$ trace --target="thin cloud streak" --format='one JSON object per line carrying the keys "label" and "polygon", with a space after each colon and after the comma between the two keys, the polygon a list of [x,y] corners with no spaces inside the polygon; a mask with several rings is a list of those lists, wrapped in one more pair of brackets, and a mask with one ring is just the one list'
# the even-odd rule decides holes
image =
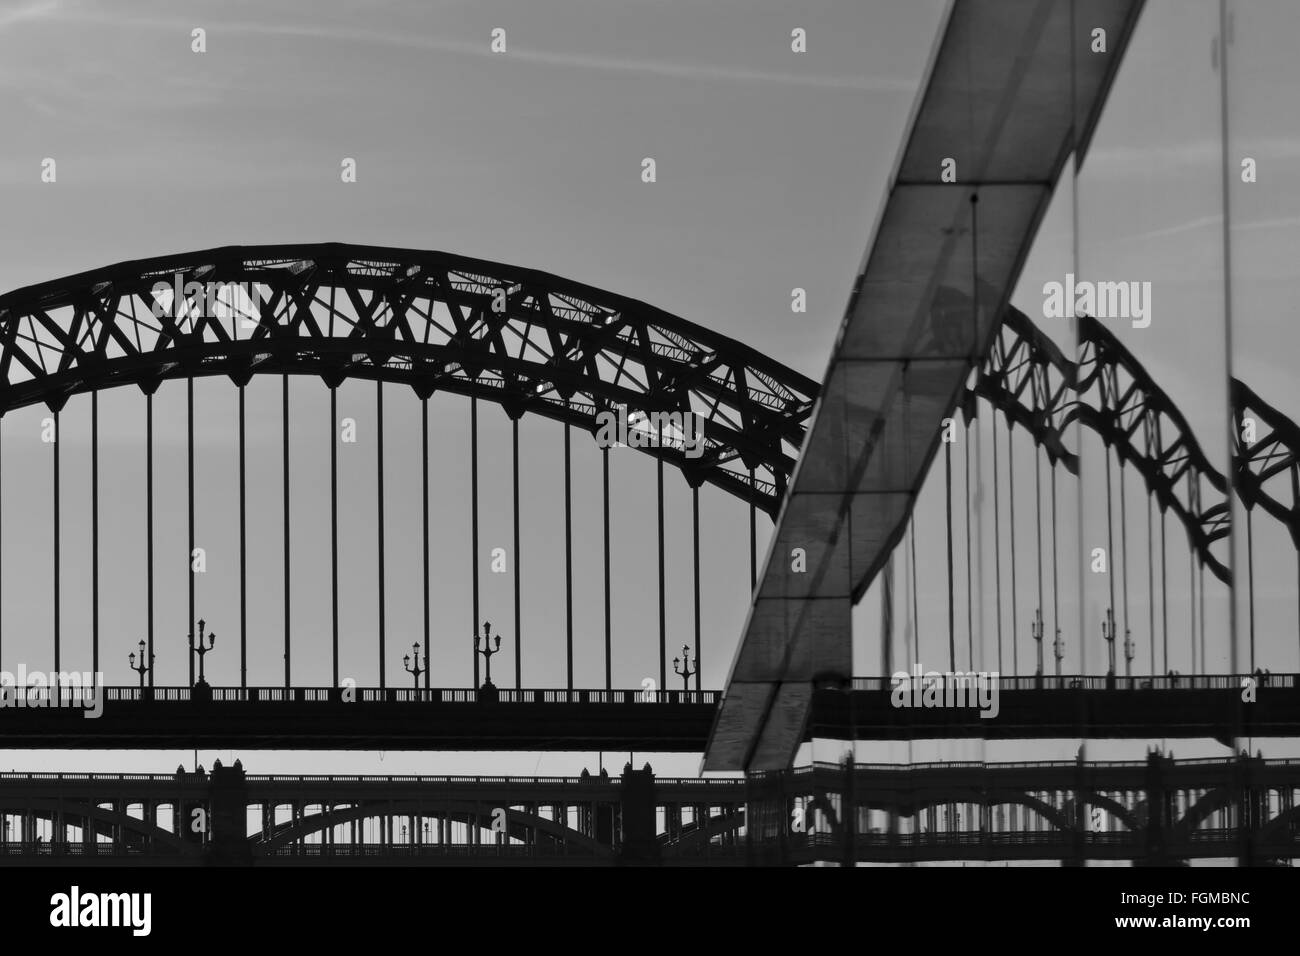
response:
{"label": "thin cloud streak", "polygon": [[[314,38],[347,42],[365,42],[455,55],[479,57],[500,57],[508,61],[662,76],[670,78],[762,83],[875,92],[913,93],[916,85],[901,77],[887,76],[870,77],[800,74],[651,60],[638,60],[522,49],[512,45],[508,54],[492,53],[486,42],[480,44],[400,33],[332,28],[306,24],[282,25],[235,21],[220,24],[221,30],[256,35]],[[78,11],[74,16],[79,21],[145,28],[189,31],[191,24],[174,19],[110,17]]]}
{"label": "thin cloud streak", "polygon": [[36,0],[38,1],[10,10],[0,10],[0,29],[18,23],[51,16],[57,12],[60,6],[60,0]]}
{"label": "thin cloud streak", "polygon": [[[1160,229],[1119,237],[1114,241],[1123,242],[1145,241],[1156,238],[1165,238],[1210,227],[1218,227],[1222,222],[1222,215],[1203,217]],[[1283,228],[1300,225],[1300,217],[1289,217],[1285,218],[1251,221],[1247,220],[1233,221],[1230,228],[1234,231],[1241,231]]]}

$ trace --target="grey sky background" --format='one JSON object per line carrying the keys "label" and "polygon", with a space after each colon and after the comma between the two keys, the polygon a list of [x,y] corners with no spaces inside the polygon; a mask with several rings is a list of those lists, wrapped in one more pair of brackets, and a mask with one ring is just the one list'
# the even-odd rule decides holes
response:
{"label": "grey sky background", "polygon": [[[632,296],[739,339],[820,380],[945,4],[761,0],[486,3],[19,2],[0,12],[0,291],[130,258],[233,244],[327,240],[435,249],[536,268]],[[1146,331],[1110,324],[1180,407],[1216,467],[1227,465],[1226,380],[1230,370],[1287,413],[1300,415],[1293,377],[1300,138],[1276,107],[1300,96],[1300,75],[1289,56],[1300,15],[1286,0],[1237,1],[1229,60],[1229,157],[1256,157],[1260,182],[1231,185],[1231,275],[1224,268],[1219,75],[1210,57],[1219,14],[1215,0],[1150,0],[1080,177],[1063,179],[1013,301],[1069,352],[1070,328],[1042,318],[1042,283],[1066,277],[1153,282],[1154,322]],[[109,682],[134,682],[124,657],[143,635],[143,396],[123,389],[100,397],[103,552],[102,647]],[[4,417],[3,663],[49,666],[49,448],[38,441],[42,409]],[[317,380],[292,380],[294,682],[328,681],[328,391]],[[220,635],[208,665],[214,683],[237,683],[236,390],[221,379],[195,383],[200,544],[208,548],[209,572],[198,581],[198,611]],[[523,579],[525,684],[564,684],[561,426],[524,419]],[[469,685],[468,403],[441,395],[431,401],[435,624],[434,685]],[[626,450],[614,453],[615,686],[634,686],[657,671],[653,463]],[[250,671],[252,683],[280,682],[280,381],[255,379],[248,390],[250,516]],[[346,383],[338,411],[359,421],[359,443],[341,446],[344,673],[375,682],[374,384]],[[420,635],[418,401],[403,389],[385,391],[390,685],[404,684],[400,656]],[[1085,436],[1083,482],[1061,481],[1062,608],[1067,670],[1105,671],[1099,625],[1109,586],[1078,563],[1105,536],[1103,446]],[[184,385],[170,384],[156,398],[159,683],[182,683],[185,673]],[[703,491],[704,687],[722,686],[749,602],[746,508],[708,488]],[[89,660],[88,398],[63,412],[64,661]],[[486,573],[491,547],[509,547],[509,428],[503,412],[481,408],[483,615],[507,636],[493,676],[512,683],[512,577]],[[574,435],[577,684],[601,682],[599,457],[590,440]],[[944,665],[946,642],[942,472],[935,472],[916,512],[919,622],[897,621],[894,662],[904,661],[906,634],[920,632],[922,663]],[[1294,554],[1278,528],[1256,521],[1256,612],[1263,667],[1297,669]],[[340,772],[572,772],[596,762],[586,755],[340,755],[323,758]],[[1032,673],[1033,467],[1026,435],[1016,434],[1018,592],[1004,591],[1003,630],[1017,607],[1019,673]],[[996,663],[991,442],[986,415],[979,430],[976,617],[981,666]],[[669,472],[669,655],[691,638],[689,510],[685,482]],[[1065,754],[1062,744],[968,744],[860,747],[875,759],[1034,759]],[[14,767],[169,768],[179,754],[11,754]],[[1189,628],[1185,538],[1170,523],[1170,646]],[[1229,591],[1206,575],[1210,669],[1228,667]],[[879,671],[879,587],[854,613],[859,674]],[[1133,590],[1145,589],[1145,497],[1129,474]],[[242,754],[257,772],[323,770],[320,754]],[[664,773],[695,773],[697,758],[636,755]],[[1145,602],[1131,607],[1140,671],[1147,661]],[[1094,745],[1101,756],[1141,756],[1144,743]],[[1224,287],[1230,279],[1234,352],[1225,354]],[[791,287],[808,289],[809,313],[790,314]],[[357,159],[358,183],[340,183],[341,158]],[[808,53],[790,52],[792,28],[808,29]],[[493,27],[507,30],[508,53],[488,51]],[[42,158],[57,159],[58,183],[40,183]],[[192,28],[206,28],[208,53],[190,52]],[[658,183],[639,181],[644,156],[656,158]],[[911,603],[905,569],[898,567],[898,608]],[[964,645],[964,580],[957,596]]]}

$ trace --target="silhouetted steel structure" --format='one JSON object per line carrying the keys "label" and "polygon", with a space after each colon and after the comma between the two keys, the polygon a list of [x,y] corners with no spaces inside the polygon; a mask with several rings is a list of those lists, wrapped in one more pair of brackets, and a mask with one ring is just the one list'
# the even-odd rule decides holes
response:
{"label": "silhouetted steel structure", "polygon": [[[641,302],[542,272],[438,252],[326,243],[231,247],[125,262],[0,295],[0,413],[39,402],[58,412],[72,395],[133,383],[149,394],[164,380],[226,374],[239,386],[256,374],[317,375],[333,388],[349,377],[407,384],[423,399],[440,390],[500,404],[513,419],[533,413],[595,433],[597,412],[622,406],[631,413],[694,412],[704,419],[705,451],[697,460],[670,446],[641,449],[681,469],[695,485],[711,482],[775,515],[811,410],[816,383],[741,343]],[[222,299],[222,309],[206,309],[208,285],[258,288],[260,295]],[[195,282],[203,292],[183,292]]]}
{"label": "silhouetted steel structure", "polygon": [[1144,761],[1049,761],[1021,763],[856,764],[850,780],[845,766],[828,763],[734,779],[657,778],[649,767],[576,777],[272,776],[246,774],[240,765],[171,774],[0,774],[0,814],[7,838],[0,845],[0,863],[205,864],[275,864],[674,865],[796,864],[844,859],[883,863],[972,860],[1057,860],[1070,865],[1097,858],[1164,865],[1220,856],[1258,864],[1300,856],[1300,761],[1249,758],[1178,761],[1153,753]]}
{"label": "silhouetted steel structure", "polygon": [[1077,319],[1080,361],[1072,362],[1020,311],[1010,307],[963,407],[968,421],[978,413],[974,397],[983,398],[1041,445],[1053,464],[1059,461],[1072,475],[1078,475],[1079,457],[1068,445],[1071,426],[1078,421],[1099,435],[1121,460],[1135,468],[1162,512],[1171,510],[1185,528],[1200,561],[1225,583],[1232,583],[1227,559],[1214,551],[1226,550],[1229,520],[1225,478],[1210,463],[1181,412],[1140,363],[1103,324],[1088,316]]}
{"label": "silhouetted steel structure", "polygon": [[[851,293],[824,387],[738,342],[637,301],[533,270],[435,252],[333,243],[232,247],[126,262],[0,295],[0,413],[43,403],[58,417],[72,396],[91,395],[91,662],[100,670],[98,391],[128,384],[145,393],[148,638],[139,645],[140,687],[103,687],[104,716],[86,721],[81,698],[31,695],[5,716],[0,744],[29,747],[706,751],[707,769],[746,769],[746,780],[656,780],[649,768],[596,778],[251,777],[237,767],[171,775],[0,775],[1,862],[62,859],[151,862],[778,863],[984,859],[1126,859],[1155,864],[1224,856],[1250,864],[1298,857],[1300,761],[1175,761],[1152,753],[1146,762],[780,767],[808,740],[1212,737],[1235,749],[1241,736],[1300,736],[1300,675],[1256,670],[1253,519],[1256,507],[1285,526],[1300,558],[1300,427],[1237,380],[1230,384],[1234,443],[1229,476],[1214,469],[1182,414],[1135,356],[1096,319],[1077,318],[1073,359],[1007,302],[1065,162],[1082,159],[1142,4],[1123,0],[1088,6],[1046,0],[953,3],[875,235]],[[1008,437],[1012,669],[1001,678],[998,720],[968,710],[893,707],[888,676],[852,678],[849,611],[898,547],[939,449],[940,423],[960,412],[968,430],[982,412],[992,412],[994,485],[999,483],[998,413]],[[187,382],[188,545],[195,546],[194,378],[226,375],[239,390],[240,686],[209,687],[203,674],[203,620],[188,687],[154,686],[154,392],[167,380]],[[300,686],[291,678],[289,375],[318,376],[330,391],[330,435],[337,424],[336,389],[349,378],[376,381],[377,687],[339,687],[338,442],[330,445],[332,686]],[[575,687],[571,429],[597,433],[601,416],[621,410],[632,419],[690,412],[704,421],[698,458],[670,441],[634,445],[657,460],[659,688],[615,690],[611,664],[609,454],[602,455],[605,687]],[[499,405],[511,420],[513,549],[519,559],[519,420],[528,413],[563,424],[567,687],[524,686],[519,566],[514,579],[513,688],[479,682],[478,658],[501,650],[501,636],[480,651],[478,401]],[[470,398],[472,620],[473,687],[431,687],[428,398],[441,391]],[[1081,477],[1081,426],[1105,446],[1107,553],[1114,551],[1110,455],[1118,459],[1122,597],[1105,609],[1106,674],[1063,674],[1055,528],[1057,471]],[[284,686],[250,686],[247,664],[245,386],[257,374],[282,377]],[[1191,561],[1192,632],[1200,571],[1201,668],[1205,667],[1204,569],[1231,588],[1231,489],[1245,508],[1253,701],[1242,701],[1243,675],[1171,672],[1167,607],[1158,669],[1152,508],[1158,508],[1163,593],[1168,512],[1184,527]],[[409,386],[422,405],[424,637],[403,660],[412,688],[386,687],[384,386]],[[752,609],[726,694],[700,688],[700,502],[708,483],[749,504]],[[667,689],[664,464],[680,470],[692,494],[694,645],[682,644],[681,691]],[[1034,443],[1038,584],[1036,674],[1019,676],[1013,437],[1018,426]],[[1146,486],[1149,664],[1141,675],[1129,620],[1126,465]],[[1040,452],[1050,468],[1055,675],[1044,674],[1045,607]],[[53,444],[53,669],[61,670],[61,457]],[[957,668],[952,445],[945,448],[949,665]],[[761,582],[755,552],[757,510],[780,520]],[[1003,669],[1000,493],[994,490],[998,664]],[[1101,24],[1112,46],[1063,70],[1060,62]],[[970,601],[970,465],[966,460],[967,597]],[[785,560],[795,546],[809,559],[797,572]],[[961,175],[939,176],[955,152]],[[973,616],[966,663],[975,667]],[[187,826],[195,810],[211,825]]]}
{"label": "silhouetted steel structure", "polygon": [[[89,719],[81,692],[65,687],[55,707],[48,689],[28,689],[26,705],[14,707],[10,688],[0,741],[12,748],[414,750],[481,750],[702,752],[723,695],[720,691],[616,689],[466,688],[351,688],[309,687],[215,687],[202,683],[191,687],[101,687],[101,715]],[[1260,678],[1251,703],[1242,701],[1245,675],[1080,675],[1000,677],[998,717],[984,720],[977,708],[900,708],[891,703],[891,678],[856,677],[847,688],[818,688],[802,740],[1042,739],[1105,738],[1121,739],[1214,738],[1231,747],[1236,737],[1300,737],[1300,674],[1276,673]]]}
{"label": "silhouetted steel structure", "polygon": [[[688,450],[683,440],[632,444],[659,460],[660,686],[667,684],[664,594],[663,464],[677,466],[694,492],[695,596],[699,602],[698,487],[711,483],[751,505],[751,550],[755,547],[754,511],[776,514],[816,393],[816,383],[732,339],[630,299],[541,272],[440,253],[328,243],[224,248],[114,265],[0,295],[0,412],[44,402],[57,415],[72,395],[92,395],[92,659],[99,666],[98,390],[133,383],[146,393],[148,655],[154,654],[153,393],[166,379],[187,381],[188,544],[194,546],[193,380],[198,376],[227,375],[239,389],[240,674],[247,685],[245,385],[256,373],[283,376],[284,687],[292,687],[289,410],[288,375],[318,375],[331,390],[331,432],[336,425],[336,387],[347,378],[374,379],[377,388],[378,646],[380,687],[386,683],[383,384],[408,384],[422,402],[424,521],[424,658],[430,660],[427,399],[437,391],[469,396],[472,433],[472,556],[478,553],[478,401],[498,403],[513,421],[515,549],[518,553],[519,470],[517,422],[529,413],[564,423],[568,686],[573,687],[573,599],[570,429],[598,434],[601,414],[618,412],[663,432],[661,415],[692,414],[703,446]],[[330,458],[333,678],[338,681],[338,529],[337,452]],[[54,665],[61,669],[60,459],[54,443]],[[515,579],[515,685],[522,688],[519,576]],[[612,689],[608,574],[606,578],[606,686]],[[473,563],[473,627],[480,622],[478,562]],[[604,521],[608,564],[609,482],[605,458]],[[193,632],[195,601],[191,577],[188,630]],[[695,659],[702,651],[696,610]]]}
{"label": "silhouetted steel structure", "polygon": [[[729,407],[740,430],[722,431],[705,457],[693,461],[669,446],[644,449],[757,505],[782,484],[817,386],[747,349],[642,305],[535,273],[498,266],[490,283],[487,264],[431,254],[332,245],[228,249],[116,266],[0,296],[0,328],[8,338],[0,365],[10,383],[0,391],[7,408],[42,399],[58,410],[69,395],[133,381],[150,394],[162,379],[226,373],[241,387],[241,464],[243,459],[242,384],[255,372],[320,374],[332,386],[350,374],[407,382],[423,397],[439,387],[500,401],[515,416],[531,410],[566,423],[593,429],[595,412],[617,401],[644,410],[711,406],[709,421],[724,421]],[[719,696],[698,686],[694,692],[656,692],[653,712],[638,708],[643,693],[613,689],[532,690],[518,684],[494,706],[471,689],[432,689],[426,667],[424,689],[364,688],[362,713],[347,712],[338,688],[303,687],[287,686],[203,689],[153,687],[104,689],[111,717],[86,724],[75,711],[24,709],[7,721],[5,739],[17,746],[176,746],[429,747],[585,746],[593,749],[700,750]],[[983,402],[1029,433],[1051,465],[1077,476],[1079,457],[1071,448],[1071,427],[1082,422],[1139,472],[1162,516],[1169,510],[1180,520],[1198,560],[1228,582],[1227,566],[1212,550],[1225,538],[1227,509],[1224,477],[1211,467],[1185,420],[1139,362],[1098,321],[1079,319],[1080,363],[1071,362],[1023,313],[1008,307],[990,352],[973,374],[961,405],[968,427]],[[1221,694],[1189,722],[1179,716],[1187,698],[1105,693],[1142,687],[1141,681],[1094,689],[1092,677],[1057,679],[1006,688],[1016,719],[987,723],[877,710],[877,696],[863,697],[853,731],[873,737],[1033,733],[1033,713],[1066,735],[1089,726],[1116,736],[1228,731],[1218,724],[1231,710],[1239,733],[1284,734],[1295,723],[1288,707],[1269,706],[1249,715]],[[1238,452],[1243,501],[1283,521],[1297,539],[1297,508],[1264,491],[1281,474],[1296,484],[1297,428],[1238,382],[1233,391],[1235,419],[1255,415],[1266,432]],[[229,299],[214,317],[198,298],[170,299],[152,284],[168,275],[213,284],[250,283],[270,290],[264,303]],[[801,736],[848,736],[847,710],[836,694],[817,691],[822,710]],[[1091,704],[1055,703],[1032,691],[1085,690]],[[762,447],[771,488],[759,487],[749,454]],[[444,713],[434,733],[412,707]],[[544,330],[546,359],[526,356]],[[946,306],[961,313],[973,304],[949,294]],[[492,311],[496,289],[505,289],[506,313]],[[333,705],[344,722],[320,719]],[[693,509],[698,576],[698,504]],[[518,334],[517,350],[505,347],[511,330]],[[246,677],[244,636],[241,632],[241,676]]]}

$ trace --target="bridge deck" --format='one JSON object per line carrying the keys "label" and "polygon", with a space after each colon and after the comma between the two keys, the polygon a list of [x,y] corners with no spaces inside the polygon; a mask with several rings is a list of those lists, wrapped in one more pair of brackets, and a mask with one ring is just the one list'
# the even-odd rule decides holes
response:
{"label": "bridge deck", "polygon": [[[465,688],[356,688],[354,701],[337,688],[161,688],[101,687],[101,714],[92,719],[79,692],[65,687],[59,707],[49,705],[48,692],[32,690],[29,705],[16,707],[7,692],[0,713],[0,748],[505,750],[637,750],[660,753],[702,753],[723,693],[716,691],[664,691],[651,695],[631,689],[502,689],[490,695]],[[816,690],[804,739],[913,740],[973,737],[990,740],[1198,737],[1228,741],[1235,736],[1300,736],[1300,679],[1281,673],[1256,689],[1254,702],[1245,702],[1236,675],[1206,675],[1191,679],[1143,678],[1108,680],[1100,676],[1001,679],[995,717],[981,717],[979,708],[894,707],[886,679],[858,677],[851,692]]]}
{"label": "bridge deck", "polygon": [[[65,688],[60,706],[14,706],[7,695],[0,710],[0,748],[464,750],[702,752],[718,710],[721,691],[681,691],[504,689],[489,695],[468,689],[355,689],[355,700],[343,699],[340,688],[156,688],[102,687],[102,714],[92,719],[77,691]],[[1282,674],[1256,689],[1254,702],[1242,702],[1241,678],[1222,674],[1179,679],[1121,678],[1112,685],[1100,676],[1047,678],[1040,687],[1033,678],[1001,678],[995,716],[985,718],[976,707],[894,707],[886,679],[858,678],[853,691],[816,690],[804,738],[879,740],[967,738],[997,739],[1074,738],[1160,739],[1167,738],[1300,737],[1300,682],[1296,675]]]}
{"label": "bridge deck", "polygon": [[715,714],[719,692],[667,691],[647,697],[640,690],[499,690],[490,695],[468,689],[398,689],[356,688],[355,699],[347,699],[340,688],[211,688],[207,694],[174,687],[148,689],[103,687],[102,713],[96,718],[65,688],[62,706],[21,706],[0,712],[0,748],[404,750],[520,750],[700,752]]}

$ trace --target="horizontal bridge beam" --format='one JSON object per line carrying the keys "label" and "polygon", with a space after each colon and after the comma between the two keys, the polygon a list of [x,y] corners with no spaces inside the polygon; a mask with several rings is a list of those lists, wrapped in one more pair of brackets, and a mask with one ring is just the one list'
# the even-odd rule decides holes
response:
{"label": "horizontal bridge beam", "polygon": [[[103,687],[102,714],[89,718],[78,691],[64,688],[61,706],[6,707],[0,715],[0,748],[288,749],[702,752],[722,697],[718,691],[591,690],[499,689],[495,701],[470,689],[356,689],[356,700],[344,700],[340,688],[212,688],[196,700],[191,688],[137,688]],[[1254,688],[1255,702],[1243,703],[1239,676],[1141,677],[1070,676],[1000,678],[996,717],[982,718],[978,707],[895,706],[886,678],[856,678],[853,691],[816,689],[806,738],[881,740],[965,738],[1003,739],[1100,738],[1208,738],[1230,741],[1234,733],[1258,736],[1300,736],[1300,675],[1272,674]]]}
{"label": "horizontal bridge beam", "polygon": [[1152,739],[1173,738],[1214,739],[1232,747],[1235,736],[1300,737],[1300,691],[1293,687],[1257,687],[1255,702],[1243,703],[1241,688],[1143,689],[1142,678],[1116,678],[1114,690],[1094,686],[1105,678],[1091,677],[1092,686],[1069,687],[1070,678],[1046,678],[1044,688],[1003,690],[997,696],[997,717],[982,718],[978,707],[894,707],[890,692],[882,690],[814,691],[808,735],[813,738],[873,740],[972,739]]}
{"label": "horizontal bridge beam", "polygon": [[14,707],[0,713],[0,748],[223,749],[700,752],[716,711],[718,692],[660,692],[654,701],[639,700],[642,691],[499,691],[499,701],[476,700],[473,690],[436,691],[358,689],[356,701],[342,700],[338,688],[215,688],[213,700],[191,700],[189,688],[156,688],[141,695],[139,688],[105,688],[102,713],[93,718],[80,706]]}

